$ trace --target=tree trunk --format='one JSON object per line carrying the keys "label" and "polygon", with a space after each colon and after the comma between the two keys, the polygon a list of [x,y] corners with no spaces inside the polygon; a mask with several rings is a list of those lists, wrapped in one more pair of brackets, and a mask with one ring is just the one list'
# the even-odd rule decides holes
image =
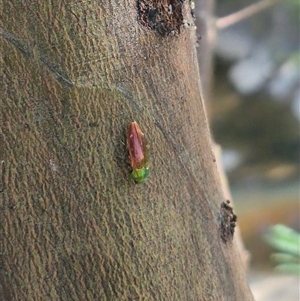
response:
{"label": "tree trunk", "polygon": [[[229,236],[224,241],[224,227],[233,228],[220,206],[224,199],[212,149],[210,136],[201,95],[195,47],[195,31],[189,1],[174,0],[138,1],[5,1],[1,18],[1,56],[2,72],[0,153],[1,193],[1,300],[245,300],[252,300],[235,240]],[[148,181],[138,185],[131,179],[128,152],[124,141],[129,124],[135,120],[140,126],[150,146],[151,169]]]}

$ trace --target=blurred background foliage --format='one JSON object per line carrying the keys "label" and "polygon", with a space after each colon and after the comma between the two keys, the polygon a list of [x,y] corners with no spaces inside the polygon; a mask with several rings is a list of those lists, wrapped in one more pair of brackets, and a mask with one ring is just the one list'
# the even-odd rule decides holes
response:
{"label": "blurred background foliage", "polygon": [[300,234],[294,230],[284,225],[279,224],[270,228],[265,236],[265,240],[279,252],[272,254],[272,260],[276,262],[277,266],[276,265],[276,270],[300,276],[300,250],[299,248]]}
{"label": "blurred background foliage", "polygon": [[[300,102],[300,66],[299,31],[300,1],[296,0],[281,1],[277,0],[250,1],[246,0],[219,0],[214,3],[216,30],[213,45],[214,53],[210,87],[206,103],[213,136],[216,142],[223,147],[223,165],[228,176],[235,209],[245,245],[251,255],[251,269],[272,273],[274,264],[270,258],[274,249],[265,241],[264,236],[272,225],[280,223],[299,231],[299,156],[300,144],[299,140]],[[248,7],[259,3],[267,7],[237,22],[230,23],[228,16],[236,17],[235,13],[243,10]],[[206,79],[202,79],[205,93]],[[202,0],[195,3],[201,7]],[[199,51],[200,65],[201,70],[201,55]],[[203,18],[200,11],[197,16]],[[285,296],[284,300],[292,300]]]}

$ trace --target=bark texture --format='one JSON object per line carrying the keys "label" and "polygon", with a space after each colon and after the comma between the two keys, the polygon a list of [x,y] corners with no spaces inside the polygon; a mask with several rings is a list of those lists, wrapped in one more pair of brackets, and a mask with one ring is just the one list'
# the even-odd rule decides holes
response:
{"label": "bark texture", "polygon": [[[141,23],[136,1],[5,1],[1,15],[1,74],[2,82],[0,119],[1,123],[0,141],[1,263],[1,300],[236,300],[252,300],[235,240],[224,243],[220,236],[220,205],[224,200],[214,157],[200,89],[195,42],[195,31],[189,1],[154,1],[160,10],[156,15],[151,9]],[[129,159],[125,144],[125,137],[129,123],[135,120],[139,123],[150,146],[151,170],[148,182],[137,186],[130,177]],[[165,9],[170,14],[170,6],[180,5],[184,26],[178,27],[179,17],[164,20]],[[176,7],[176,17],[181,11]]]}

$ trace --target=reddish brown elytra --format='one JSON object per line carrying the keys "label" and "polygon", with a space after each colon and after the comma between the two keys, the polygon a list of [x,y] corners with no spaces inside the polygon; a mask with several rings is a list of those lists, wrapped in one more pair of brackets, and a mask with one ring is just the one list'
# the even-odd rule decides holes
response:
{"label": "reddish brown elytra", "polygon": [[127,135],[127,146],[129,151],[130,161],[132,169],[132,176],[136,183],[140,183],[144,182],[147,178],[149,173],[149,161],[146,142],[144,135],[141,130],[138,124],[134,121],[135,122],[130,123]]}

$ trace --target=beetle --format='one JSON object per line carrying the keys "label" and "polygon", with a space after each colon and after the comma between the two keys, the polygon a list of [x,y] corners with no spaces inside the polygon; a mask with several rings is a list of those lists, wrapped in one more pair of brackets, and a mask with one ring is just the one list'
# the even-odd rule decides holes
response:
{"label": "beetle", "polygon": [[136,121],[130,123],[127,134],[127,147],[129,152],[130,162],[132,170],[131,176],[136,183],[142,183],[146,181],[148,177],[150,169],[150,162],[148,152],[148,146],[145,137]]}

